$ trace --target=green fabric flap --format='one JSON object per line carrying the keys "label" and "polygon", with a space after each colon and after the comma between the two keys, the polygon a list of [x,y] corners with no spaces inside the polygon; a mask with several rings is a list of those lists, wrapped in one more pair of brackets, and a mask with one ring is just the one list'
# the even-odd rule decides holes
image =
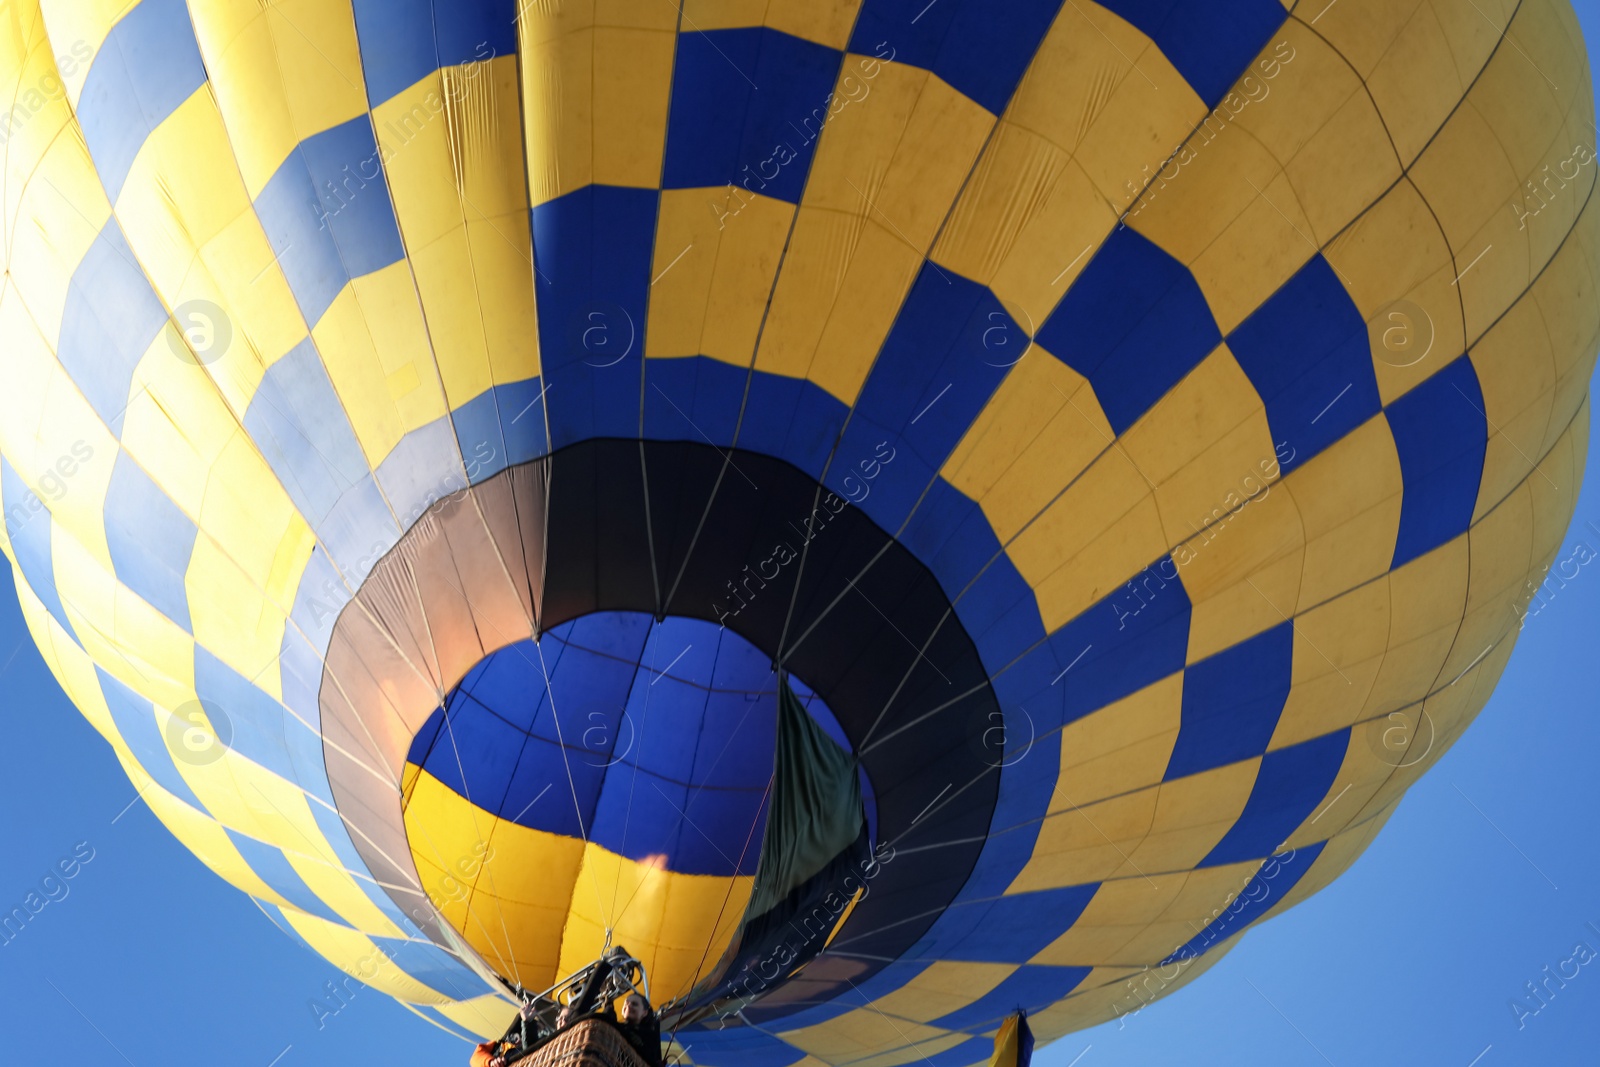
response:
{"label": "green fabric flap", "polygon": [[862,831],[864,813],[855,758],[829,737],[805,710],[789,685],[786,676],[780,676],[780,687],[774,785],[758,869],[745,922],[767,912],[823,870],[854,843]]}

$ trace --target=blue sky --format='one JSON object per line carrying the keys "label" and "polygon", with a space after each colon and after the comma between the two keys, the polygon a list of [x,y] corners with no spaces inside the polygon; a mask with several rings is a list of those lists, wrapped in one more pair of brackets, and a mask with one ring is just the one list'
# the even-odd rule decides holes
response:
{"label": "blue sky", "polygon": [[[1246,936],[1238,948],[1193,984],[1124,1021],[1070,1036],[1035,1056],[1037,1067],[1106,1067],[1153,1063],[1485,1067],[1600,1063],[1600,957],[1584,967],[1537,1014],[1518,1019],[1509,1004],[1584,943],[1600,950],[1600,569],[1588,566],[1529,623],[1494,697],[1466,735],[1408,795],[1370,850],[1331,888]],[[319,1021],[310,1004],[340,973],[281,934],[245,896],[213,875],[171,838],[135,795],[107,747],[62,695],[30,642],[5,567],[0,574],[0,675],[8,730],[0,758],[0,912],[8,911],[67,861],[66,892],[0,951],[0,1063],[43,1063],[71,1054],[132,1067],[299,1067],[361,1060],[400,1067],[464,1063],[468,1049],[372,990],[360,991],[339,1014]],[[1590,464],[1564,553],[1581,539],[1600,551],[1600,464]],[[1577,3],[1592,54],[1600,37],[1600,0]]]}

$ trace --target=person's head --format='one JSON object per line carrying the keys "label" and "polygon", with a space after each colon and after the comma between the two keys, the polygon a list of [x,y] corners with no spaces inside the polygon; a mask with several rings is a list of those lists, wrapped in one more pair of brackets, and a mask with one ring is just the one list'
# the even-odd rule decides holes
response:
{"label": "person's head", "polygon": [[569,1004],[562,1007],[558,1015],[557,1022],[558,1027],[565,1027],[572,1018],[572,1008]]}
{"label": "person's head", "polygon": [[644,997],[636,992],[627,996],[624,1002],[622,1016],[622,1021],[631,1024],[641,1023],[649,1013],[648,1003]]}

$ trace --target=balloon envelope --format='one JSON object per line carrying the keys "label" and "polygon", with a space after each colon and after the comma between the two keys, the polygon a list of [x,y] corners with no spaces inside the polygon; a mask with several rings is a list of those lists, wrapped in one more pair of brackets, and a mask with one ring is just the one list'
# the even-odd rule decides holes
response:
{"label": "balloon envelope", "polygon": [[[295,938],[452,1033],[497,1035],[514,1013],[508,982],[538,990],[621,943],[649,967],[655,1000],[711,1005],[675,1035],[692,1064],[983,1063],[1017,1011],[1042,1040],[1130,1012],[1195,978],[1254,924],[1315,892],[1348,867],[1490,696],[1571,517],[1588,441],[1588,386],[1600,321],[1591,84],[1575,17],[1565,0],[1464,6],[1348,0],[1316,13],[1274,1],[906,0],[638,3],[393,0],[12,0],[0,15],[0,67],[14,103],[4,125],[6,273],[0,297],[0,501],[23,613],[50,667],[170,831]],[[778,888],[760,875],[804,854]]]}

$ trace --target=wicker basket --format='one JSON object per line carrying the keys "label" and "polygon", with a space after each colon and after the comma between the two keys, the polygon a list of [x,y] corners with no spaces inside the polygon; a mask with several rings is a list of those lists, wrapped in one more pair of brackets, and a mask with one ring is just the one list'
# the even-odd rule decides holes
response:
{"label": "wicker basket", "polygon": [[514,1061],[514,1067],[646,1067],[644,1062],[617,1030],[607,1023],[596,1019],[585,1019],[559,1033],[527,1056]]}

